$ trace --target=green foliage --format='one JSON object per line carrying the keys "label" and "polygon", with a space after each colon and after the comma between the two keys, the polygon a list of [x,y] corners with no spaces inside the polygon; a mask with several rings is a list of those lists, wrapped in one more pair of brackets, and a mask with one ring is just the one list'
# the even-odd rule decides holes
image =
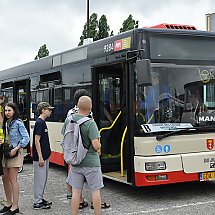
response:
{"label": "green foliage", "polygon": [[112,30],[110,34],[110,36],[113,36],[114,35],[113,30]]}
{"label": "green foliage", "polygon": [[107,23],[107,19],[105,15],[102,15],[98,22],[97,18],[98,18],[97,14],[95,13],[94,13],[90,16],[89,25],[89,35],[87,35],[87,23],[85,23],[84,28],[84,29],[80,38],[79,46],[84,44],[83,43],[84,39],[89,38],[93,38],[93,42],[94,41],[108,37],[109,35],[110,28],[108,24]]}
{"label": "green foliage", "polygon": [[[84,44],[83,43],[84,39],[89,38],[93,38],[93,42],[94,41],[105,38],[110,36],[114,36],[113,32],[112,30],[110,34],[110,27],[107,22],[107,19],[105,15],[102,15],[99,20],[99,22],[97,19],[98,17],[96,13],[94,13],[90,16],[89,25],[89,35],[87,35],[87,23],[85,23],[84,28],[84,29],[80,38],[79,46]],[[121,27],[119,33],[125,32],[129,30],[131,30],[135,28],[138,28],[139,21],[136,21],[134,20],[132,15],[130,14],[126,20],[123,21],[122,28]]]}
{"label": "green foliage", "polygon": [[109,33],[110,29],[109,25],[107,23],[107,19],[105,15],[102,15],[99,21],[98,27],[98,31],[97,35],[96,40],[102,39],[108,37],[109,37]]}
{"label": "green foliage", "polygon": [[78,45],[81,46],[79,45],[83,45],[83,43],[84,39],[88,38],[92,38],[94,39],[96,38],[98,25],[97,15],[98,14],[94,13],[90,16],[89,23],[89,35],[87,35],[88,31],[87,33],[87,23],[85,23],[84,28],[84,29],[80,38],[80,41]]}
{"label": "green foliage", "polygon": [[89,38],[95,38],[97,34],[98,22],[97,17],[98,17],[96,13],[94,13],[90,16],[89,25]]}
{"label": "green foliage", "polygon": [[87,37],[87,22],[84,26],[84,29],[80,38],[80,41],[78,45],[79,46],[83,45],[84,38],[85,40]]}
{"label": "green foliage", "polygon": [[49,56],[49,52],[45,43],[44,45],[40,47],[38,53],[34,59],[35,60],[48,56]]}
{"label": "green foliage", "polygon": [[134,29],[134,28],[138,28],[138,25],[139,21],[136,21],[134,20],[132,15],[130,14],[127,19],[123,22],[122,27],[121,29],[120,27],[120,32],[118,33],[126,32],[126,31]]}

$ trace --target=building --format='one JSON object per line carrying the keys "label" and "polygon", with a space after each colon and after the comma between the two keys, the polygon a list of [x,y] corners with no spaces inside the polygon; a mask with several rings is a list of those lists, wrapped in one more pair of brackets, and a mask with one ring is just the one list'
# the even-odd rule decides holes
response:
{"label": "building", "polygon": [[206,30],[209,31],[215,31],[215,13],[210,13],[206,14]]}

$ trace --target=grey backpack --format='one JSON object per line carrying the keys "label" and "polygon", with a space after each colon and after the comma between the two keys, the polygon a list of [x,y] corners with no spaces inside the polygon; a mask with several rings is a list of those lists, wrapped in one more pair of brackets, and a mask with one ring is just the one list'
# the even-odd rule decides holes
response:
{"label": "grey backpack", "polygon": [[85,148],[83,144],[81,134],[80,125],[92,119],[88,117],[84,117],[77,121],[74,121],[73,119],[73,115],[72,115],[68,117],[68,119],[69,123],[67,125],[65,130],[64,137],[62,143],[63,151],[64,155],[64,159],[67,164],[76,165],[80,164],[81,162],[85,157],[89,148]]}

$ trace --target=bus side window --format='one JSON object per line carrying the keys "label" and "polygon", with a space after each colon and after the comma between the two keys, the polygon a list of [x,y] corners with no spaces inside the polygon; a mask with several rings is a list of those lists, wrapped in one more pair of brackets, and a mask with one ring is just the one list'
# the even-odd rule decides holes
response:
{"label": "bus side window", "polygon": [[53,112],[53,116],[52,116],[54,121],[57,121],[62,122],[64,120],[63,117],[63,91],[62,87],[56,87],[58,88],[54,88],[54,107],[55,107]]}
{"label": "bus side window", "polygon": [[32,96],[31,95],[32,103],[32,113],[34,113],[34,119],[35,119],[39,116],[39,112],[37,110],[37,106],[40,102],[47,101],[49,104],[50,102],[49,89],[45,88],[47,89],[38,89],[31,92]]}
{"label": "bus side window", "polygon": [[63,116],[64,120],[67,116],[68,111],[75,106],[74,101],[74,97],[73,99],[74,93],[74,89],[71,88],[73,87],[66,87],[65,89],[64,87],[63,94],[63,114],[64,118]]}

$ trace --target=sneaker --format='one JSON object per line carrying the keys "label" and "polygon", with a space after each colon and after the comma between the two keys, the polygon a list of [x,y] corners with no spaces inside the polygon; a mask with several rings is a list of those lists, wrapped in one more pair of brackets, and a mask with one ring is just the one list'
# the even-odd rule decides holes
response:
{"label": "sneaker", "polygon": [[52,204],[52,202],[50,202],[44,199],[42,199],[42,203],[43,201],[44,205],[48,205],[51,206]]}
{"label": "sneaker", "polygon": [[37,203],[33,205],[33,208],[36,209],[50,209],[51,208],[50,205],[47,205],[43,202],[39,203]]}
{"label": "sneaker", "polygon": [[67,199],[72,199],[72,194],[67,194]]}

